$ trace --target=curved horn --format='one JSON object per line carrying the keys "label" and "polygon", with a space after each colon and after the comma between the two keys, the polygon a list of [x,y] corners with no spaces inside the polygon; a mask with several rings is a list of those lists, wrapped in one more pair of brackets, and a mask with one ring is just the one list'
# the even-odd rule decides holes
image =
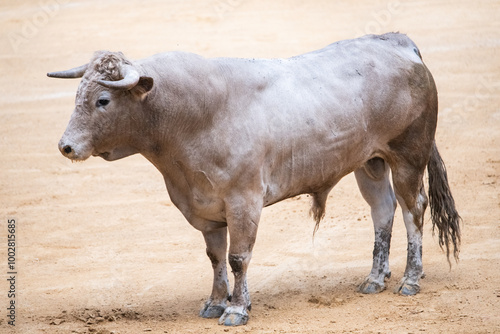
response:
{"label": "curved horn", "polygon": [[48,78],[49,77],[60,78],[81,78],[86,70],[89,64],[85,64],[75,68],[64,71],[62,71],[47,73]]}
{"label": "curved horn", "polygon": [[125,65],[123,68],[123,80],[114,81],[100,80],[97,81],[99,84],[108,88],[112,88],[124,90],[129,90],[136,86],[139,81],[140,76],[137,70],[130,65]]}

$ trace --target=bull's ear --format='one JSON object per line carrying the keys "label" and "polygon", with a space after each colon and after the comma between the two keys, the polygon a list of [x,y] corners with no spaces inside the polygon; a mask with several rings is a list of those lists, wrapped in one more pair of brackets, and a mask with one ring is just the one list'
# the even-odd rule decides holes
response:
{"label": "bull's ear", "polygon": [[130,91],[136,98],[142,101],[147,95],[151,90],[153,88],[154,82],[153,78],[145,76],[141,76],[138,82]]}

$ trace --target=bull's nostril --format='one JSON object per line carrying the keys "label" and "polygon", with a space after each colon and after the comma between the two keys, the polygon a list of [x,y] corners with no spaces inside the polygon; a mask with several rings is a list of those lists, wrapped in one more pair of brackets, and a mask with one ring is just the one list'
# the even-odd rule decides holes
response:
{"label": "bull's nostril", "polygon": [[66,154],[70,154],[72,151],[72,150],[71,146],[67,145],[63,148],[63,150]]}

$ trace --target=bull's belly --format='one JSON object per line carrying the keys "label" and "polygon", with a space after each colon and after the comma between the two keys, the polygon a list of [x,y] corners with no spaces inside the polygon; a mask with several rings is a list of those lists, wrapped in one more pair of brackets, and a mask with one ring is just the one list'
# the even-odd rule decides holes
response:
{"label": "bull's belly", "polygon": [[361,147],[358,145],[353,145],[350,153],[345,150],[322,150],[314,157],[306,154],[300,157],[291,158],[280,165],[270,166],[263,180],[264,188],[264,207],[285,199],[302,194],[307,194],[320,193],[330,189],[343,177],[358,168],[365,162],[371,158],[373,150],[368,147]]}
{"label": "bull's belly", "polygon": [[336,174],[330,174],[324,178],[318,178],[316,174],[309,177],[298,179],[290,180],[283,182],[269,182],[265,185],[263,202],[265,207],[283,200],[302,194],[308,194],[321,192],[334,186],[344,175],[340,175],[335,173]]}

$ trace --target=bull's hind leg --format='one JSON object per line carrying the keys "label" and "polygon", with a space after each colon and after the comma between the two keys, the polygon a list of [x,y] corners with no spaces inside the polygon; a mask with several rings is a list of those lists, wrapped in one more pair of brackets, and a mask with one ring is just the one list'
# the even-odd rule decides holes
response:
{"label": "bull's hind leg", "polygon": [[389,253],[394,214],[396,206],[396,200],[389,179],[389,168],[383,159],[377,158],[373,158],[367,162],[364,166],[355,171],[356,179],[361,193],[371,208],[371,214],[374,226],[375,238],[373,254],[373,263],[371,272],[365,280],[359,287],[359,291],[363,293],[377,293],[385,290],[385,279],[390,277],[391,273],[389,269]]}
{"label": "bull's hind leg", "polygon": [[407,249],[407,262],[404,276],[396,288],[395,292],[404,295],[416,295],[420,290],[419,281],[423,274],[422,251],[422,243],[423,223],[424,213],[428,202],[423,185],[423,168],[420,169],[410,165],[405,165],[393,170],[393,181],[397,199],[402,209],[404,221],[406,227],[408,244]]}
{"label": "bull's hind leg", "polygon": [[211,295],[204,305],[200,312],[200,316],[206,318],[217,318],[221,316],[227,307],[227,302],[230,301],[228,278],[227,277],[226,259],[227,243],[227,227],[223,227],[215,230],[203,233],[207,247],[206,250],[208,256],[211,261],[214,273],[213,286]]}

